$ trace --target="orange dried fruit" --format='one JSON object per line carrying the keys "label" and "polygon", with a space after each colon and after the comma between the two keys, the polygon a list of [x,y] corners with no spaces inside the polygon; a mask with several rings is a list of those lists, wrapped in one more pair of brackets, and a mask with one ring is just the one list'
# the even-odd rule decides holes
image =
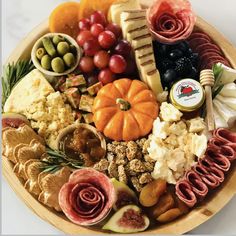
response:
{"label": "orange dried fruit", "polygon": [[112,4],[118,0],[81,0],[80,3],[79,17],[80,19],[88,17],[95,11],[99,10],[102,11],[107,17],[108,11],[109,9]]}
{"label": "orange dried fruit", "polygon": [[158,202],[152,209],[152,215],[156,218],[170,209],[174,207],[175,203],[174,199],[170,193],[168,192],[166,193],[164,193],[160,198]]}
{"label": "orange dried fruit", "polygon": [[157,219],[157,221],[162,222],[160,223],[164,223],[172,221],[181,215],[182,215],[182,213],[179,208],[174,208],[172,209],[171,209],[160,215]]}
{"label": "orange dried fruit", "polygon": [[144,186],[140,193],[139,200],[142,206],[149,207],[156,205],[159,200],[160,196],[165,193],[166,189],[166,181],[161,179],[157,179]]}
{"label": "orange dried fruit", "polygon": [[69,35],[74,38],[76,38],[79,32],[78,21],[79,23],[79,14],[80,4],[77,2],[66,2],[57,6],[51,13],[49,19],[49,28],[50,32],[55,33],[64,33]]}

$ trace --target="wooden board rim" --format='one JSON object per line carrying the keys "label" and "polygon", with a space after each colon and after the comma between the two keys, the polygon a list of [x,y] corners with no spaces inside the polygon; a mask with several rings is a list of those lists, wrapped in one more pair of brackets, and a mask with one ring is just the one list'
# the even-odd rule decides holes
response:
{"label": "wooden board rim", "polygon": [[[230,174],[227,179],[221,187],[215,191],[214,196],[204,202],[201,205],[194,209],[188,214],[175,221],[144,232],[144,234],[151,234],[155,233],[160,234],[183,234],[193,229],[208,220],[223,208],[233,197],[236,193],[236,185],[234,184],[236,181],[236,165],[233,165],[231,169]],[[12,169],[12,165],[4,156],[2,160],[3,168],[3,174],[6,179],[12,188],[28,207],[40,217],[63,232],[70,234],[101,234],[101,232],[92,230],[92,229],[81,227],[72,223],[65,217],[55,213],[36,200],[24,187],[20,180],[17,178]],[[233,67],[236,68],[236,50],[232,44],[220,33],[215,28],[199,17],[198,16],[196,26],[210,35],[221,48]],[[25,58],[36,39],[48,31],[48,21],[46,20],[27,35],[18,45],[7,60],[7,64],[9,62],[15,61],[20,58]]]}

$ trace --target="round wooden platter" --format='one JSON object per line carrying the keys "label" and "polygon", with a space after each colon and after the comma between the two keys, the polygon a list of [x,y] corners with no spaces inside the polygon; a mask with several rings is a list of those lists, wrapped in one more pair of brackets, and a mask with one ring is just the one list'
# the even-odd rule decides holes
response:
{"label": "round wooden platter", "polygon": [[[211,193],[205,200],[188,214],[172,222],[163,225],[159,225],[148,230],[142,233],[149,234],[183,234],[193,229],[208,220],[223,208],[233,197],[236,193],[236,164],[234,164],[226,177],[226,179],[222,185]],[[10,185],[16,193],[28,207],[40,217],[65,233],[70,234],[98,234],[105,233],[98,229],[94,228],[87,228],[79,226],[71,222],[61,213],[56,212],[42,204],[25,189],[23,184],[13,172],[13,165],[5,158],[2,159],[4,177],[5,177]],[[16,61],[19,59],[29,58],[32,46],[39,37],[48,32],[48,21],[45,21],[28,34],[16,48],[10,56],[6,63]],[[196,27],[208,33],[221,48],[233,67],[236,68],[236,50],[232,44],[220,33],[213,27],[199,17],[197,17]],[[144,6],[148,6],[153,1],[149,0],[141,0],[141,2]]]}

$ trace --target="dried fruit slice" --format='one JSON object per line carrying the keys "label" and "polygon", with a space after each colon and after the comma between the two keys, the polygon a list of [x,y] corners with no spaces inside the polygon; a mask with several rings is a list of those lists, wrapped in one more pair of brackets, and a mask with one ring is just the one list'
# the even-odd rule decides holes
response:
{"label": "dried fruit slice", "polygon": [[54,9],[50,15],[49,20],[49,28],[50,32],[63,33],[67,34],[74,38],[76,38],[79,32],[79,28],[78,24],[79,20],[79,14],[80,4],[77,2],[66,2],[61,4]]}
{"label": "dried fruit slice", "polygon": [[140,208],[135,205],[127,205],[122,208],[113,215],[110,219],[103,227],[103,229],[111,230],[111,231],[119,233],[132,233],[139,232],[143,231],[149,226],[150,222],[147,216],[143,214],[142,213]]}
{"label": "dried fruit slice", "polygon": [[110,7],[116,0],[81,0],[80,2],[79,17],[80,19],[88,17],[95,11],[101,10],[107,17],[108,11]]}
{"label": "dried fruit slice", "polygon": [[2,128],[9,127],[18,128],[20,125],[25,124],[30,126],[30,124],[26,117],[22,115],[15,113],[6,113],[2,114]]}

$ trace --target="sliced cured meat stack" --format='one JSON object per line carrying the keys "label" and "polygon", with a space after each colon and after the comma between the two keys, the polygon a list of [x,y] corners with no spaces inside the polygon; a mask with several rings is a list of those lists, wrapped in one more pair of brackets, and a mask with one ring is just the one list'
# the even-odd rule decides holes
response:
{"label": "sliced cured meat stack", "polygon": [[151,7],[147,10],[147,17],[148,23],[150,27],[151,32],[158,42],[171,44],[179,42],[179,41],[187,39],[191,34],[193,30],[196,21],[196,17],[192,10],[190,2],[186,0],[156,0]]}
{"label": "sliced cured meat stack", "polygon": [[190,207],[192,207],[198,202],[204,199],[209,191],[209,189],[213,189],[220,185],[224,181],[226,172],[229,171],[232,161],[236,159],[236,153],[235,149],[236,139],[236,133],[230,131],[224,128],[219,128],[213,132],[213,137],[209,140],[207,149],[204,156],[198,160],[198,163],[189,171],[185,174],[184,178],[177,182],[175,189],[176,189],[176,194],[178,198]]}
{"label": "sliced cured meat stack", "polygon": [[193,32],[188,39],[189,45],[191,49],[195,52],[199,54],[199,68],[200,70],[207,69],[211,69],[213,65],[219,62],[225,65],[230,67],[230,63],[229,62],[225,57],[219,46],[215,44],[211,38],[206,33],[197,31],[198,32]]}
{"label": "sliced cured meat stack", "polygon": [[73,222],[80,225],[93,225],[98,223],[106,217],[112,208],[115,201],[115,191],[113,185],[108,177],[102,173],[95,170],[91,168],[83,168],[85,169],[78,170],[72,173],[69,179],[68,183],[64,184],[60,191],[59,196],[59,203],[62,210],[69,219]]}

